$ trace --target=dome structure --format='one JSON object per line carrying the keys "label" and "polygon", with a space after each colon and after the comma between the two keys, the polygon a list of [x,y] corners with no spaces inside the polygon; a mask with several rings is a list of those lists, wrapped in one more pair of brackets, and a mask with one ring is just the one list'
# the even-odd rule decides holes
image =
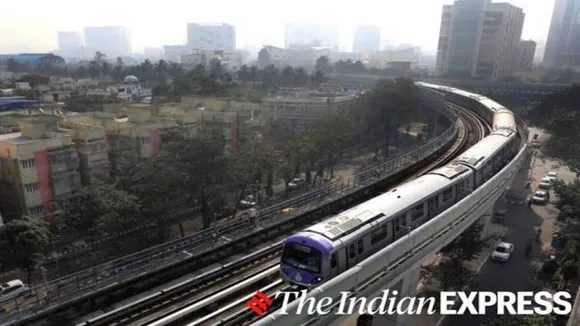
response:
{"label": "dome structure", "polygon": [[124,83],[138,83],[139,81],[139,80],[136,76],[130,75],[129,75],[124,78]]}

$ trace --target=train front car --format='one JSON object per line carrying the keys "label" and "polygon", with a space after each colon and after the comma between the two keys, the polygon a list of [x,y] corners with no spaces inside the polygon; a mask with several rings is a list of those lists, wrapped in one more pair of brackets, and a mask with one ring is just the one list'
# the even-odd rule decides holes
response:
{"label": "train front car", "polygon": [[307,232],[300,232],[291,236],[284,241],[280,266],[282,278],[288,282],[301,288],[310,288],[322,284],[325,280],[326,263],[329,261],[330,254],[333,250],[333,245],[329,240],[318,234]]}

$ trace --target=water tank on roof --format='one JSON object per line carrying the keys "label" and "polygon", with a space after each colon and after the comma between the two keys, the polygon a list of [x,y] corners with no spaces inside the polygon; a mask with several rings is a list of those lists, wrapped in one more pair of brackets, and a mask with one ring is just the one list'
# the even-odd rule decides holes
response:
{"label": "water tank on roof", "polygon": [[139,81],[139,80],[136,76],[130,75],[129,75],[124,78],[124,83],[138,83]]}

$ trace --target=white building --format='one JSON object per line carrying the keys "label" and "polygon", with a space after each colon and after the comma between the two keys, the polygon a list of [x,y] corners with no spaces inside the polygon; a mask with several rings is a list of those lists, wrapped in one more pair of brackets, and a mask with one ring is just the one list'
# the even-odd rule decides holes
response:
{"label": "white building", "polygon": [[189,23],[187,26],[187,43],[190,49],[211,50],[223,50],[231,52],[235,51],[236,47],[236,34],[234,26],[227,24],[205,24]]}
{"label": "white building", "polygon": [[174,45],[170,46],[164,46],[164,56],[167,61],[177,63],[181,63],[181,60],[182,56],[193,53],[193,52],[188,46],[184,45]]}
{"label": "white building", "polygon": [[221,50],[194,50],[193,53],[181,56],[181,63],[187,66],[194,67],[200,64],[208,66],[213,59],[219,60],[221,64],[225,69],[237,71],[241,67],[243,63],[243,59],[241,54],[236,52],[228,52]]}
{"label": "white building", "polygon": [[380,47],[381,37],[381,31],[379,27],[367,25],[360,25],[356,27],[354,32],[353,47],[353,52],[375,52],[379,51]]}
{"label": "white building", "polygon": [[443,7],[437,58],[437,73],[444,75],[451,75],[459,77],[466,76],[488,78],[498,80],[510,76],[514,69],[514,59],[517,54],[523,26],[524,16],[522,9],[507,3],[491,3],[491,0],[458,0],[452,5],[447,5]]}
{"label": "white building", "polygon": [[107,57],[112,58],[128,55],[132,53],[131,39],[130,34],[128,29],[124,27],[114,26],[105,26],[101,27],[85,27],[84,31],[85,45],[87,51],[99,51],[107,55]]}
{"label": "white building", "polygon": [[288,49],[303,46],[314,46],[327,47],[335,49],[338,49],[338,34],[337,30],[334,26],[309,23],[294,23],[285,25],[285,48]]}
{"label": "white building", "polygon": [[57,33],[58,39],[59,51],[59,55],[66,58],[83,58],[83,42],[81,34],[77,32],[73,31],[62,31]]}

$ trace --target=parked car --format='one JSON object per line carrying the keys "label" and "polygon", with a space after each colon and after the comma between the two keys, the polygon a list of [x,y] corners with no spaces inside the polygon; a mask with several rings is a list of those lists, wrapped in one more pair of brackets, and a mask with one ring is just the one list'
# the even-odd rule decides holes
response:
{"label": "parked car", "polygon": [[301,178],[294,178],[288,185],[288,189],[297,189],[304,185],[305,184],[305,180]]}
{"label": "parked car", "polygon": [[545,190],[537,190],[532,197],[531,200],[533,204],[537,204],[544,205],[548,203],[549,201],[549,192]]}
{"label": "parked car", "polygon": [[549,172],[548,172],[545,178],[551,179],[550,180],[552,183],[557,180],[557,172],[551,171]]}
{"label": "parked car", "polygon": [[510,260],[514,250],[514,245],[510,243],[504,242],[500,242],[496,247],[492,253],[490,257],[493,260],[506,262]]}
{"label": "parked car", "polygon": [[545,177],[541,179],[538,185],[539,188],[542,189],[550,189],[552,186],[552,181],[549,177]]}
{"label": "parked car", "polygon": [[22,281],[17,279],[18,280],[13,280],[0,285],[0,302],[4,302],[18,297],[29,293],[29,289]]}

